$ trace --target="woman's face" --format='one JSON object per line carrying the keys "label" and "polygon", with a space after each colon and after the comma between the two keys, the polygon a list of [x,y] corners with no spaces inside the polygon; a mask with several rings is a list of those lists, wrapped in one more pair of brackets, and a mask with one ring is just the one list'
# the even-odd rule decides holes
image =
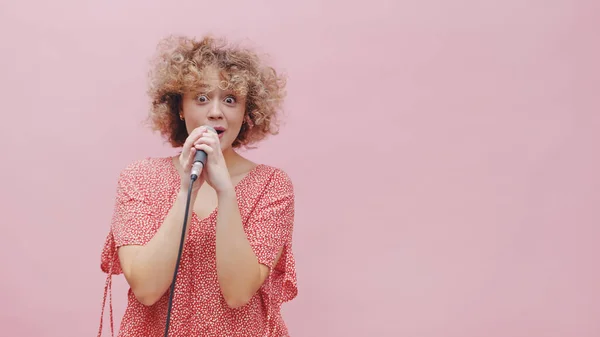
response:
{"label": "woman's face", "polygon": [[184,119],[188,133],[201,126],[206,125],[213,126],[219,135],[220,143],[222,151],[230,150],[240,131],[245,115],[245,97],[240,97],[231,90],[223,90],[224,83],[219,75],[219,71],[215,68],[208,68],[204,70],[205,82],[203,87],[199,88],[197,92],[190,92],[183,95],[182,104],[182,115]]}

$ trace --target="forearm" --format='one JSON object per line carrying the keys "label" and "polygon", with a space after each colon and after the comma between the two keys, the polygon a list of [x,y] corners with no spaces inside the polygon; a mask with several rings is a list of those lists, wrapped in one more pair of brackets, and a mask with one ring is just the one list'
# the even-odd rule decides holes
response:
{"label": "forearm", "polygon": [[[186,206],[187,192],[182,191],[178,193],[176,200],[165,218],[163,223],[154,236],[145,246],[139,248],[132,260],[128,279],[132,289],[138,298],[145,304],[150,305],[154,303],[164,294],[171,284],[178,254]],[[189,224],[192,212],[191,210],[194,203],[195,194],[193,194],[187,221],[186,236],[189,228]]]}
{"label": "forearm", "polygon": [[251,297],[257,289],[260,277],[259,263],[251,247],[244,230],[236,198],[235,190],[231,189],[224,192],[218,193],[218,212],[216,230],[216,261],[218,278],[221,290],[225,299],[230,307],[238,307],[244,305]]}

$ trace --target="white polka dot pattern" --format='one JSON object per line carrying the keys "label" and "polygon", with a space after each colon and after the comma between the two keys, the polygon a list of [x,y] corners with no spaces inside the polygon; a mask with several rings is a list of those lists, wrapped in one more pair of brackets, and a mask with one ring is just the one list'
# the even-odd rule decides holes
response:
{"label": "white polka dot pattern", "polygon": [[[189,225],[189,230],[182,256],[174,297],[169,336],[288,336],[287,328],[280,314],[281,303],[292,300],[297,294],[295,263],[292,251],[292,235],[294,219],[294,192],[291,180],[282,170],[266,165],[258,165],[241,180],[235,188],[239,207],[246,233],[259,262],[271,267],[271,273],[261,288],[243,308],[230,309],[221,294],[216,273],[216,208],[207,218],[199,219],[194,212]],[[180,186],[179,176],[170,158],[147,158],[133,163],[121,172],[118,183],[117,194],[112,224],[101,255],[101,268],[107,275],[102,311],[103,318],[107,294],[109,298],[111,333],[113,325],[111,288],[113,275],[122,273],[116,249],[127,244],[144,245],[151,239],[162,223],[175,199]],[[169,290],[153,306],[146,306],[137,301],[130,288],[128,295],[128,304],[118,333],[118,337],[163,337]],[[272,266],[281,247],[284,251],[276,266]],[[102,330],[101,319],[98,337]]]}

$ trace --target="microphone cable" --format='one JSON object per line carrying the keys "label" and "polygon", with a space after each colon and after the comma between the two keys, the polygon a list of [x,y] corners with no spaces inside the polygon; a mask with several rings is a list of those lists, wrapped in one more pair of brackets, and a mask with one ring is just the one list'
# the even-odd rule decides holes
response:
{"label": "microphone cable", "polygon": [[[197,150],[191,170],[190,183],[187,195],[186,202],[185,212],[179,249],[172,282],[170,288],[165,330],[164,337],[168,337],[174,294],[176,281],[181,260],[184,244],[188,219],[192,193],[194,184],[200,175],[202,169],[203,169],[207,159],[207,153],[202,150]],[[210,126],[205,126],[206,129],[216,133],[216,130]]]}
{"label": "microphone cable", "polygon": [[186,201],[185,214],[183,223],[182,232],[178,254],[176,262],[175,269],[172,282],[170,288],[170,292],[168,301],[168,305],[165,330],[164,337],[168,337],[170,321],[175,288],[176,281],[179,267],[181,260],[184,244],[190,206],[193,187],[194,182],[198,179],[198,174],[192,173]]}

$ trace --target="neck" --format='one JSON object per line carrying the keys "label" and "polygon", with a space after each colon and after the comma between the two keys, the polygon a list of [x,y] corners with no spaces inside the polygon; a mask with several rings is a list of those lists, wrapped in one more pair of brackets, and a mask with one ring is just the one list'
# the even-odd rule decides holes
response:
{"label": "neck", "polygon": [[228,148],[227,150],[223,151],[223,156],[225,160],[227,168],[231,173],[231,168],[236,165],[241,157],[233,148]]}
{"label": "neck", "polygon": [[[228,150],[223,151],[223,157],[224,157],[227,169],[231,172],[231,169],[239,163],[243,157],[236,152],[232,148],[226,149]],[[181,168],[179,164],[179,155],[182,152],[179,152],[179,154],[175,156],[172,157],[173,164],[177,167],[178,170],[182,169]]]}

